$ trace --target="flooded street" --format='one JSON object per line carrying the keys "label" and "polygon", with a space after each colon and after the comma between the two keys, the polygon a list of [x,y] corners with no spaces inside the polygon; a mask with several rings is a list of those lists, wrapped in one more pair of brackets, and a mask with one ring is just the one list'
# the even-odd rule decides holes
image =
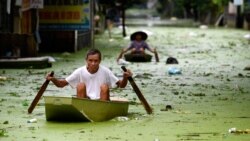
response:
{"label": "flooded street", "polygon": [[[65,78],[75,69],[85,64],[84,58],[87,48],[75,53],[62,53],[40,54],[54,57],[56,61],[53,63],[52,68],[42,69],[0,69],[0,140],[7,141],[29,141],[33,140],[42,141],[52,141],[57,140],[66,141],[70,140],[75,141],[81,140],[98,141],[108,140],[113,141],[173,141],[196,140],[219,141],[250,141],[250,81],[250,41],[243,37],[250,32],[244,30],[217,28],[189,28],[159,27],[127,27],[127,37],[123,39],[121,29],[117,28],[113,29],[112,34],[113,40],[109,42],[108,33],[101,35],[96,35],[95,40],[95,47],[101,50],[103,55],[102,64],[110,68],[119,78],[122,74],[121,64],[117,64],[116,60],[122,48],[129,44],[129,35],[138,30],[142,30],[148,34],[147,42],[152,47],[157,49],[160,58],[160,62],[155,62],[154,56],[151,62],[147,63],[129,63],[125,66],[133,72],[133,78],[150,105],[151,105],[154,111],[152,115],[147,115],[137,96],[130,85],[123,89],[111,89],[111,95],[127,98],[130,102],[129,109],[129,115],[126,117],[119,117],[106,122],[87,122],[75,123],[47,122],[45,116],[45,106],[43,99],[41,99],[31,115],[27,113],[27,109],[45,80],[45,76],[49,71],[54,71],[57,78]],[[43,95],[70,96],[75,95],[75,90],[68,86],[62,89],[55,87],[51,82]],[[167,57],[174,57],[178,60],[179,64],[172,65],[166,64]],[[170,68],[175,68],[179,69],[181,73],[172,75],[168,73]],[[237,131],[242,130],[249,133],[229,133],[230,128],[236,128]],[[30,123],[26,122],[34,117],[38,122]],[[167,105],[171,107],[166,108]]]}

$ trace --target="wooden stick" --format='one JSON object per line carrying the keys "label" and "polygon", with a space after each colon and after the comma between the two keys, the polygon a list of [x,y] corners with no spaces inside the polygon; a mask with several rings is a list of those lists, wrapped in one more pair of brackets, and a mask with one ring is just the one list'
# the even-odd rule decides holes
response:
{"label": "wooden stick", "polygon": [[155,55],[156,62],[159,62],[158,52],[156,50],[156,48],[154,53]]}
{"label": "wooden stick", "polygon": [[[28,107],[28,112],[29,114],[32,113],[33,110],[37,104],[43,94],[47,87],[50,81],[48,80],[46,80],[41,87],[38,92],[36,96],[32,102],[29,108]],[[54,74],[53,70],[50,74],[50,76],[53,76]]]}
{"label": "wooden stick", "polygon": [[123,57],[123,50],[122,50],[119,55],[117,59],[117,63],[119,60],[120,59]]}
{"label": "wooden stick", "polygon": [[[152,114],[153,110],[152,109],[144,97],[140,90],[137,86],[132,77],[128,77],[128,79],[134,90],[140,100],[144,107],[147,112],[147,114]],[[125,73],[127,70],[125,67],[125,66],[120,67],[122,68]]]}

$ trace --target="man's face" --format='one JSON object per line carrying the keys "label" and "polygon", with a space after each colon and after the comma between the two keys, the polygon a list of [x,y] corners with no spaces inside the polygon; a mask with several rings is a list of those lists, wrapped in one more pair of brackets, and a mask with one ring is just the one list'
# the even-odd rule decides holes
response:
{"label": "man's face", "polygon": [[99,55],[97,54],[93,54],[95,55],[90,55],[88,56],[86,62],[87,60],[87,68],[90,73],[96,73],[98,71],[99,65],[101,61]]}

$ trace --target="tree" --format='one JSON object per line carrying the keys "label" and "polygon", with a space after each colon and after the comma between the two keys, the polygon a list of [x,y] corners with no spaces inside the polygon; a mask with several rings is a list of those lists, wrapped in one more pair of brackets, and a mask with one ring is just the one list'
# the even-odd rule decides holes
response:
{"label": "tree", "polygon": [[[196,20],[200,21],[201,23],[210,24],[214,22],[216,17],[218,17],[218,15],[224,12],[224,9],[227,4],[228,6],[228,2],[231,0],[194,0],[177,0],[176,3],[178,6],[183,7],[184,10],[187,16],[186,17],[188,18],[193,17],[195,21]],[[191,11],[193,12],[190,12]]]}

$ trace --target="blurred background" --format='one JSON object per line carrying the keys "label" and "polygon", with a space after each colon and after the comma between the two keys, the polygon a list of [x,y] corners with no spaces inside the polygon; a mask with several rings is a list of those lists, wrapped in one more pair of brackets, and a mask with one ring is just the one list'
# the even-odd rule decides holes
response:
{"label": "blurred background", "polygon": [[25,57],[35,57],[41,52],[75,52],[85,47],[94,47],[94,35],[103,33],[108,30],[111,39],[111,28],[115,26],[120,26],[123,30],[121,36],[126,37],[127,35],[125,26],[136,26],[140,25],[151,26],[174,26],[191,27],[204,25],[207,26],[218,27],[237,28],[245,30],[250,30],[249,22],[250,0],[164,0],[77,0],[0,0],[0,58]]}

